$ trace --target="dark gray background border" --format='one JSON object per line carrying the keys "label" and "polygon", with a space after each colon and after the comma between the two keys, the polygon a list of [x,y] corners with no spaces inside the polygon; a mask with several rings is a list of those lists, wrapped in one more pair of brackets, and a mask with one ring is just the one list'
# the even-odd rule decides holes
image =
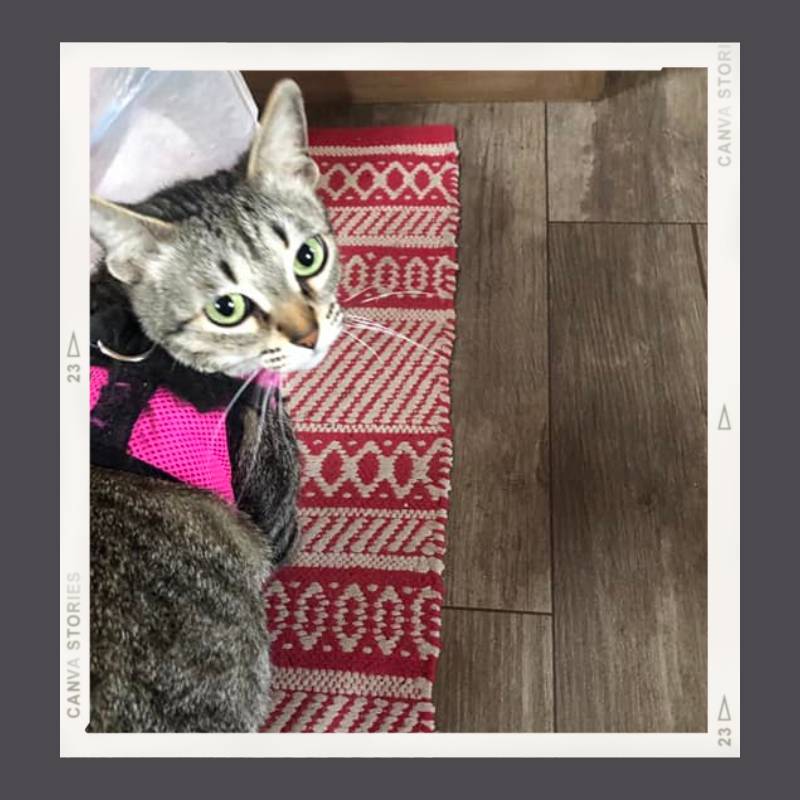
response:
{"label": "dark gray background border", "polygon": [[[780,85],[797,74],[798,43],[778,4],[757,3],[746,18],[731,4],[610,2],[535,4],[490,0],[443,4],[405,0],[391,8],[372,2],[281,3],[201,2],[170,7],[164,2],[105,2],[17,6],[4,26],[3,61],[4,218],[6,276],[14,275],[3,304],[4,353],[12,363],[5,372],[4,501],[4,656],[5,763],[13,768],[4,780],[33,796],[136,798],[177,794],[197,797],[266,794],[272,797],[361,796],[555,794],[675,796],[732,796],[782,784],[779,772],[791,770],[797,734],[795,638],[780,616],[796,607],[796,559],[782,549],[797,546],[797,512],[788,505],[797,495],[797,457],[790,448],[797,440],[797,254],[794,240],[798,188],[788,172],[797,162],[797,87]],[[742,619],[743,735],[741,760],[552,760],[284,760],[58,760],[57,684],[59,515],[58,408],[62,348],[58,332],[58,224],[59,41],[388,41],[742,41],[742,137],[749,153],[742,166],[742,312],[742,415]]]}

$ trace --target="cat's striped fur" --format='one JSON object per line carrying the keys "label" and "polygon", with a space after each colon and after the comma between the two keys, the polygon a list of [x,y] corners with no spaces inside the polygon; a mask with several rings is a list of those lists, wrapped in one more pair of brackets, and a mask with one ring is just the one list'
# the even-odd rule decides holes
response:
{"label": "cat's striped fur", "polygon": [[[94,467],[91,482],[91,731],[252,731],[266,716],[270,677],[262,582],[289,553],[298,536],[295,503],[299,472],[296,442],[281,402],[259,412],[250,409],[245,413],[243,443],[233,476],[238,508],[230,507],[212,495],[185,485]],[[251,152],[233,170],[174,186],[139,204],[125,207],[94,199],[91,232],[104,248],[103,279],[123,292],[143,333],[201,381],[207,372],[238,377],[264,367],[280,373],[318,364],[340,329],[341,317],[335,297],[339,263],[325,210],[315,194],[316,168],[308,157],[303,101],[296,85],[286,80],[274,89]],[[259,312],[235,328],[214,328],[202,311],[213,297],[235,292],[251,298]],[[298,245],[312,236],[324,238],[330,254],[326,270],[311,281],[297,281],[291,267]],[[292,328],[313,319],[313,347],[308,347],[308,335]]]}

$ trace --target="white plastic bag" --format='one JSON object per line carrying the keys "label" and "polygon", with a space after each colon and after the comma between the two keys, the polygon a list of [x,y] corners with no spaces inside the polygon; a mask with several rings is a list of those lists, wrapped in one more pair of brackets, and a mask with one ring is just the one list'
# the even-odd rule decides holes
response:
{"label": "white plastic bag", "polygon": [[240,73],[217,71],[160,71],[121,68],[91,70],[91,192],[103,198],[120,202],[136,202],[181,179],[201,177],[219,169],[230,167],[249,146],[257,125],[257,108]]}

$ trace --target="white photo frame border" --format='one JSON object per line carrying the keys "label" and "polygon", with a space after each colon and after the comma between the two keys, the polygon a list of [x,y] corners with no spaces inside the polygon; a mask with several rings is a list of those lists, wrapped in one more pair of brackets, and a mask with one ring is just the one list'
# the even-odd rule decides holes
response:
{"label": "white photo frame border", "polygon": [[[60,391],[60,620],[59,711],[61,756],[336,757],[523,757],[740,756],[740,505],[740,46],[735,43],[183,43],[61,43],[60,334],[64,371]],[[145,66],[156,69],[247,70],[657,70],[667,66],[708,69],[708,731],[703,733],[438,733],[428,737],[417,734],[90,734],[85,731],[89,716],[89,471],[88,380],[67,383],[68,367],[77,365],[79,374],[88,376],[89,356],[78,343],[89,341],[89,297],[86,286],[89,174],[89,70],[93,67]]]}

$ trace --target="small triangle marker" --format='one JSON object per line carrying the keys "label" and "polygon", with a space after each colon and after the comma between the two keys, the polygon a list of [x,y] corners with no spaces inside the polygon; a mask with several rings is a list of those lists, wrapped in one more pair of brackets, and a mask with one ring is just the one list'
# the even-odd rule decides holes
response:
{"label": "small triangle marker", "polygon": [[67,353],[67,357],[74,358],[80,357],[76,336],[74,331],[71,335],[68,347]]}
{"label": "small triangle marker", "polygon": [[718,426],[718,430],[723,431],[727,431],[731,430],[731,426],[729,417],[726,406],[723,405],[721,414]]}
{"label": "small triangle marker", "polygon": [[730,710],[725,695],[723,695],[722,701],[720,709],[718,716],[718,722],[724,722],[731,721]]}

